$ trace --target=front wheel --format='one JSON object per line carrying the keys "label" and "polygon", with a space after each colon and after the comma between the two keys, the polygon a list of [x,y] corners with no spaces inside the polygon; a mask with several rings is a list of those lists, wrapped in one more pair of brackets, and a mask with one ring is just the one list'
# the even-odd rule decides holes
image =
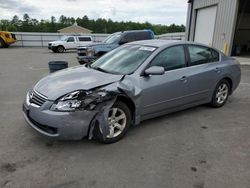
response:
{"label": "front wheel", "polygon": [[57,49],[58,54],[59,53],[63,53],[65,50],[66,49],[62,46],[58,46]]}
{"label": "front wheel", "polygon": [[131,114],[130,110],[127,106],[127,105],[122,102],[118,101],[111,107],[108,118],[109,130],[109,132],[105,139],[104,139],[99,127],[100,126],[96,126],[94,130],[94,137],[100,142],[108,144],[113,143],[118,141],[125,135],[129,128],[131,123]]}
{"label": "front wheel", "polygon": [[222,107],[226,102],[228,98],[230,91],[230,85],[228,81],[224,79],[222,80],[218,83],[214,92],[213,97],[211,102],[211,106],[215,107],[219,108],[217,107]]}

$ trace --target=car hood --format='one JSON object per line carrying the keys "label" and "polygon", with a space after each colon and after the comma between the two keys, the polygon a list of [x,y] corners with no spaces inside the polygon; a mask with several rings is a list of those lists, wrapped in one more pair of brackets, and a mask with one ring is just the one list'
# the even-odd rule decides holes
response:
{"label": "car hood", "polygon": [[77,90],[89,90],[98,87],[113,83],[119,81],[123,76],[124,75],[120,75],[110,74],[102,72],[89,68],[87,68],[83,66],[76,66],[78,67],[74,67],[62,70],[51,74],[43,78],[39,81],[37,83],[34,87],[34,90],[40,93],[45,96],[50,100],[55,100],[60,97],[70,92]]}
{"label": "car hood", "polygon": [[56,40],[58,41],[52,41],[47,44],[54,44],[63,43],[65,41]]}

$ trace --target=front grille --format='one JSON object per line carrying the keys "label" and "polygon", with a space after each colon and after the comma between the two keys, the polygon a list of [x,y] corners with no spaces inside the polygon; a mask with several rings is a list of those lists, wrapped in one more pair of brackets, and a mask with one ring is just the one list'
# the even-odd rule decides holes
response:
{"label": "front grille", "polygon": [[45,125],[43,125],[37,122],[28,116],[29,119],[33,124],[34,125],[38,128],[45,132],[49,133],[50,134],[57,134],[58,133],[58,129],[57,128]]}
{"label": "front grille", "polygon": [[47,97],[43,96],[44,95],[37,93],[39,92],[33,91],[30,95],[30,103],[32,103],[40,107],[41,106],[47,101]]}

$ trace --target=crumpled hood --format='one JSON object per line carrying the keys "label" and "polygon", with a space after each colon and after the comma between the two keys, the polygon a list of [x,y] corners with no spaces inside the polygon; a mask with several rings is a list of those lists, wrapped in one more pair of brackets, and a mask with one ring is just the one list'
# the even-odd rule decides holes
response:
{"label": "crumpled hood", "polygon": [[34,91],[35,90],[43,95],[48,97],[49,100],[55,100],[60,97],[70,92],[81,89],[82,90],[88,90],[105,85],[115,82],[119,81],[124,76],[122,75],[118,75],[110,74],[102,72],[89,68],[87,68],[83,66],[77,66],[71,68],[65,69],[51,74],[43,78],[39,81],[37,83],[34,87]]}

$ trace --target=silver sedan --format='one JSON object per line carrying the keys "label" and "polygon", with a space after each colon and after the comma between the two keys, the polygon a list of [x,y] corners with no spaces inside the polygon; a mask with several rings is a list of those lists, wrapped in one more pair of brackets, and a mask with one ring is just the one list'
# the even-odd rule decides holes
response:
{"label": "silver sedan", "polygon": [[77,140],[87,137],[90,139],[94,138],[105,143],[112,143],[117,141],[125,135],[131,125],[138,125],[141,121],[195,106],[209,103],[213,107],[222,107],[226,102],[228,98],[238,86],[241,78],[241,72],[239,63],[232,58],[225,55],[219,51],[213,48],[199,44],[187,42],[159,40],[150,40],[130,43],[122,46],[106,54],[92,64],[65,69],[49,75],[40,80],[27,94],[23,106],[24,117],[30,126],[40,133],[48,137],[58,139]]}

